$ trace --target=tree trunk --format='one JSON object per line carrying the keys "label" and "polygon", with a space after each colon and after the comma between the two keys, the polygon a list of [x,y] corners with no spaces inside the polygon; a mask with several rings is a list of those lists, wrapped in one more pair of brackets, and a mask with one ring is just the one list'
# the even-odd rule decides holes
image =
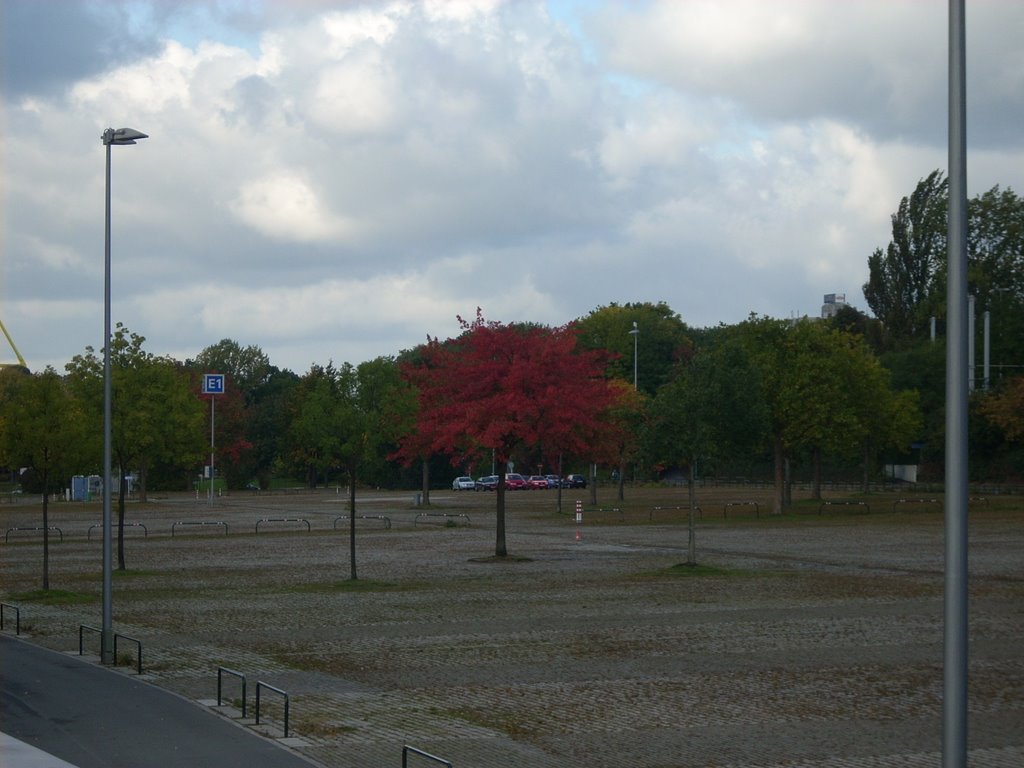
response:
{"label": "tree trunk", "polygon": [[618,489],[617,496],[619,502],[624,501],[624,463],[620,462],[618,474]]}
{"label": "tree trunk", "polygon": [[498,472],[498,481],[496,489],[496,540],[495,555],[498,557],[507,557],[507,552],[505,530],[505,484],[506,468],[504,462],[501,462]]}
{"label": "tree trunk", "polygon": [[148,467],[148,461],[141,461],[139,469],[139,502],[144,503],[148,501],[147,483]]}
{"label": "tree trunk", "polygon": [[429,457],[423,459],[422,464],[421,487],[422,505],[429,505],[430,501],[430,482],[429,461]]}
{"label": "tree trunk", "polygon": [[349,507],[350,529],[350,580],[357,581],[356,546],[356,473],[354,467],[349,469]]}
{"label": "tree trunk", "polygon": [[562,495],[563,461],[563,457],[562,453],[559,453],[558,464],[558,483],[556,491],[556,510],[559,515],[562,511]]}
{"label": "tree trunk", "polygon": [[812,451],[813,470],[812,493],[812,498],[817,501],[821,501],[821,481],[822,473],[821,466],[822,460],[820,447],[815,446]]}
{"label": "tree trunk", "polygon": [[773,504],[772,513],[776,515],[782,515],[784,508],[784,459],[783,442],[781,436],[776,435],[773,440],[774,478],[775,476]]}
{"label": "tree trunk", "polygon": [[596,465],[592,465],[590,481],[590,502],[591,506],[596,507],[597,505],[597,478]]}
{"label": "tree trunk", "polygon": [[688,522],[688,555],[687,564],[692,566],[696,565],[696,542],[695,519],[697,510],[695,484],[696,476],[696,462],[691,460],[689,470],[688,497],[689,501]]}
{"label": "tree trunk", "polygon": [[44,467],[42,472],[43,488],[43,559],[42,588],[45,592],[50,589],[49,580],[49,539],[48,506],[49,495],[48,488],[48,470]]}
{"label": "tree trunk", "polygon": [[866,442],[864,446],[863,461],[862,488],[862,493],[867,494],[869,491],[869,479],[870,453],[870,447]]}
{"label": "tree trunk", "polygon": [[126,483],[124,477],[124,468],[118,465],[119,476],[118,477],[118,569],[122,571],[126,570],[124,546],[125,499],[126,491]]}

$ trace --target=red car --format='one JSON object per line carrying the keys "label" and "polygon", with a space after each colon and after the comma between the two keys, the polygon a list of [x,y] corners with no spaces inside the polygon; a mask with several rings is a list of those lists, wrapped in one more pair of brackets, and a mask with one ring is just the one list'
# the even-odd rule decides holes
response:
{"label": "red car", "polygon": [[514,473],[510,473],[505,476],[505,487],[509,490],[518,490],[527,489],[529,486],[528,481],[520,474]]}
{"label": "red car", "polygon": [[548,489],[548,482],[546,477],[541,475],[534,475],[529,477],[528,482],[530,489]]}

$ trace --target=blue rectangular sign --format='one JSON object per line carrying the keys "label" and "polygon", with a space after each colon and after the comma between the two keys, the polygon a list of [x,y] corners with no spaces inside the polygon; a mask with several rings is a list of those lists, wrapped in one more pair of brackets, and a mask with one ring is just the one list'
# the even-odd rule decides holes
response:
{"label": "blue rectangular sign", "polygon": [[204,374],[202,386],[202,392],[205,394],[224,394],[225,390],[225,378],[224,374]]}

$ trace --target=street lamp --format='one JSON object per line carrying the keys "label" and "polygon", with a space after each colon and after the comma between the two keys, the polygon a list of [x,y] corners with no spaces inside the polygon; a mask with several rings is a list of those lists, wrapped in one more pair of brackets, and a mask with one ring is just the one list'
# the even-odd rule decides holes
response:
{"label": "street lamp", "polygon": [[102,599],[101,663],[114,664],[112,620],[112,536],[111,513],[111,413],[111,258],[110,254],[111,214],[111,146],[136,144],[136,140],[149,137],[145,134],[130,128],[113,129],[109,128],[102,133],[101,140],[106,149],[105,224],[104,324],[104,400],[103,447],[103,572]]}
{"label": "street lamp", "polygon": [[638,389],[638,377],[637,375],[638,371],[637,358],[638,342],[639,330],[636,321],[633,321],[633,328],[628,333],[633,336],[634,340],[634,389]]}

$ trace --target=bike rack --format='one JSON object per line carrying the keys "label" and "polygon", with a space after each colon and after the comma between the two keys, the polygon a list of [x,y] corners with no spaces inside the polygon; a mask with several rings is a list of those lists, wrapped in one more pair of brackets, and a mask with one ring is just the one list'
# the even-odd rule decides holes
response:
{"label": "bike rack", "polygon": [[462,518],[465,522],[465,526],[470,526],[470,520],[467,514],[459,513],[449,513],[427,512],[418,513],[414,519],[414,525],[419,524],[421,518],[425,518],[425,522],[431,522],[428,518],[444,518],[442,525],[446,525],[451,518]]}
{"label": "bike rack", "polygon": [[[688,506],[656,506],[651,509],[649,516],[649,520],[653,520],[655,513],[663,511],[689,511],[690,507]],[[702,519],[703,515],[702,508],[697,505],[694,509],[699,519]]]}
{"label": "bike rack", "polygon": [[759,506],[757,502],[753,501],[742,501],[738,502],[734,502],[726,503],[723,507],[723,517],[727,517],[728,509],[735,506],[753,506],[755,510],[755,516],[759,518]]}
{"label": "bike rack", "polygon": [[310,524],[308,520],[303,518],[262,518],[256,522],[255,530],[257,534],[259,531],[259,527],[261,523],[304,523],[308,533],[311,529]]}
{"label": "bike rack", "polygon": [[[115,632],[113,635],[113,666],[117,666],[117,651],[118,639],[123,639],[136,644],[137,648],[137,665],[136,663],[137,674],[142,675],[142,644],[140,640]],[[102,630],[94,626],[85,624],[79,624],[79,656],[84,655],[83,642],[84,632],[88,630],[100,635],[102,641]]]}
{"label": "bike rack", "polygon": [[85,629],[96,633],[100,635],[102,640],[102,631],[101,629],[90,625],[80,624],[79,629],[79,656],[83,656],[83,636]]}
{"label": "bike rack", "polygon": [[[357,515],[355,519],[366,520],[380,520],[384,522],[385,529],[389,529],[392,527],[390,518],[382,515]],[[338,528],[337,523],[341,520],[348,520],[350,516],[348,515],[342,515],[335,518],[333,522],[333,526],[335,530]]]}
{"label": "bike rack", "polygon": [[118,638],[123,639],[135,643],[137,648],[137,662],[136,666],[137,670],[137,674],[142,675],[142,644],[140,640],[124,635],[115,632],[113,645],[114,655],[113,665],[117,667],[117,654]]}
{"label": "bike rack", "polygon": [[402,768],[407,768],[408,762],[408,755],[413,754],[445,766],[449,768],[453,768],[453,763],[440,757],[435,756],[424,751],[408,745],[404,745],[402,755]]}
{"label": "bike rack", "polygon": [[15,614],[15,634],[20,636],[20,609],[16,606],[6,603],[0,602],[0,631],[4,630],[4,608],[9,608],[14,610]]}
{"label": "bike rack", "polygon": [[60,538],[60,542],[63,542],[63,532],[58,526],[48,526],[46,527],[14,527],[6,529],[5,539],[5,543],[9,541],[9,537],[10,533],[23,531],[34,532],[50,530],[48,531],[58,531]]}
{"label": "bike rack", "polygon": [[[144,537],[148,537],[148,528],[143,523],[137,522],[126,522],[123,527],[141,527],[144,533]],[[102,528],[104,524],[100,523],[101,524],[94,524],[89,527],[87,531],[87,540],[91,540],[91,531],[96,528]]]}
{"label": "bike rack", "polygon": [[289,732],[289,696],[285,691],[258,680],[256,684],[255,715],[255,722],[258,726],[260,722],[261,694],[261,687],[274,692],[284,697],[284,738],[288,738]]}
{"label": "bike rack", "polygon": [[893,502],[892,511],[895,512],[897,505],[904,504],[938,504],[940,503],[939,499],[933,498],[902,498]]}
{"label": "bike rack", "polygon": [[825,506],[860,506],[864,507],[867,513],[870,514],[870,506],[867,502],[861,501],[825,501],[819,506],[818,513],[820,516]]}
{"label": "bike rack", "polygon": [[246,695],[247,681],[245,675],[239,672],[223,667],[217,667],[217,706],[222,706],[222,678],[223,674],[227,674],[241,680],[241,699],[242,703],[241,710],[242,719],[246,718],[247,711],[246,702]]}
{"label": "bike rack", "polygon": [[222,526],[226,536],[228,532],[228,527],[226,522],[222,521],[179,521],[172,523],[171,536],[174,536],[176,527],[181,526]]}

